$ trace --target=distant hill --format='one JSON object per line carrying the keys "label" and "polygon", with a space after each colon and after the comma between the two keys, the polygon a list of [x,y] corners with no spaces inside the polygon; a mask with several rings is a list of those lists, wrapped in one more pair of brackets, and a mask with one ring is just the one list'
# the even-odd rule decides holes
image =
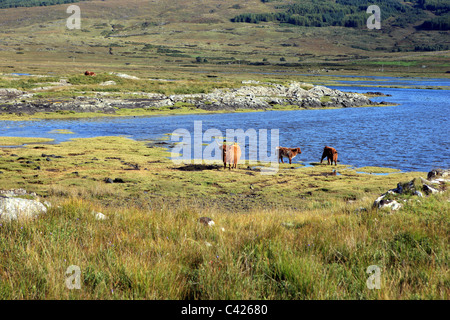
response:
{"label": "distant hill", "polygon": [[27,7],[46,6],[62,4],[73,3],[83,1],[90,1],[88,0],[0,0],[0,9],[5,8]]}
{"label": "distant hill", "polygon": [[369,5],[376,5],[380,7],[382,22],[395,27],[407,27],[411,25],[415,25],[419,20],[423,22],[417,27],[429,30],[450,30],[450,1],[446,0],[412,0],[408,2],[397,0],[324,0],[320,1],[302,0],[292,0],[287,3],[279,0],[260,0],[264,3],[272,2],[275,3],[275,8],[281,12],[254,13],[252,12],[240,14],[231,19],[232,22],[238,22],[255,23],[273,21],[281,23],[301,26],[318,27],[338,26],[356,28],[362,28],[366,26],[366,22],[369,16],[366,12]]}
{"label": "distant hill", "polygon": [[[406,74],[446,74],[450,65],[449,21],[450,2],[441,0],[412,0],[408,2],[396,0],[276,0],[201,0],[96,0],[86,1],[62,0],[0,0],[0,72],[36,73],[36,70],[46,70],[52,64],[52,72],[99,70],[130,73],[137,75],[164,70],[168,79],[176,78],[181,70],[199,77],[207,70],[228,70],[234,67],[239,70],[243,68],[274,70],[284,69],[301,73],[349,71],[357,73],[378,72],[402,72]],[[379,5],[381,9],[381,29],[367,29],[366,22],[371,14],[366,12],[369,4]],[[81,29],[68,29],[66,23],[71,16],[66,9],[73,2],[81,8]]]}

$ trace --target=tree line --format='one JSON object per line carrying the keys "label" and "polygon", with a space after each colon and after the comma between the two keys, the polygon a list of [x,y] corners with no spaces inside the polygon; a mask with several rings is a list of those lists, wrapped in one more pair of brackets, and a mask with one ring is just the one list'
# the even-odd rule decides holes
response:
{"label": "tree line", "polygon": [[[365,27],[367,20],[370,15],[366,11],[369,5],[373,4],[380,7],[382,21],[389,20],[393,26],[404,27],[416,21],[426,18],[425,10],[431,11],[438,16],[431,20],[426,20],[422,28],[430,30],[448,30],[448,23],[450,7],[450,2],[447,0],[413,0],[408,4],[398,0],[338,0],[334,1],[328,0],[313,1],[309,0],[293,0],[288,3],[281,3],[274,6],[282,12],[270,13],[246,13],[238,15],[231,19],[232,22],[236,22],[255,23],[273,21],[300,26],[313,27],[317,27],[338,26],[356,28]],[[263,2],[271,2],[277,0],[260,0]]]}
{"label": "tree line", "polygon": [[80,2],[83,1],[88,1],[86,0],[0,0],[0,9],[8,8],[25,7],[47,6],[61,4]]}

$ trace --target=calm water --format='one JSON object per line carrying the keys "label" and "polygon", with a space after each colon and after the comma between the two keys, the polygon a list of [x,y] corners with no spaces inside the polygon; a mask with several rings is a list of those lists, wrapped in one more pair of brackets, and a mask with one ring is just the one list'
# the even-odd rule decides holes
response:
{"label": "calm water", "polygon": [[[87,137],[121,135],[138,140],[152,140],[159,139],[179,128],[189,129],[193,137],[194,121],[201,120],[203,132],[213,127],[225,134],[227,129],[279,129],[281,146],[302,148],[302,154],[293,161],[306,163],[319,161],[323,147],[327,145],[335,147],[339,152],[339,162],[359,167],[374,166],[396,168],[406,171],[428,171],[436,167],[450,168],[449,116],[450,112],[449,90],[431,90],[363,87],[331,86],[331,88],[354,92],[380,91],[393,96],[372,98],[375,101],[388,101],[400,103],[400,106],[356,108],[329,110],[275,111],[264,112],[156,117],[105,118],[99,119],[28,121],[22,122],[0,121],[0,136],[46,137],[53,138],[58,142],[77,137]],[[67,129],[75,133],[71,135],[49,133],[56,129]],[[449,81],[444,78],[440,84],[439,79],[433,79],[435,85],[443,85]],[[412,87],[418,84],[411,82]]]}

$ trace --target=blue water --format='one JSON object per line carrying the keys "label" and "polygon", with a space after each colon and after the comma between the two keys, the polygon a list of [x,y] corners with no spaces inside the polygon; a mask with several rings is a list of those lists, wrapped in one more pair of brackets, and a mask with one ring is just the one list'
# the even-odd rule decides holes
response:
{"label": "blue water", "polygon": [[[301,148],[302,154],[296,157],[293,162],[319,162],[324,145],[333,146],[338,150],[340,163],[357,167],[372,166],[395,168],[405,171],[429,171],[435,167],[450,168],[449,114],[450,110],[449,91],[443,90],[333,86],[329,86],[339,90],[355,92],[380,91],[393,97],[376,97],[371,100],[378,101],[397,102],[399,106],[354,108],[326,110],[270,111],[265,112],[145,117],[28,121],[21,122],[0,121],[0,136],[46,137],[54,139],[58,142],[77,137],[114,136],[125,136],[138,140],[153,140],[162,138],[166,134],[181,128],[187,129],[194,137],[194,121],[202,121],[202,132],[212,128],[218,129],[225,137],[226,129],[257,129],[268,129],[270,138],[270,129],[279,129],[281,146]],[[76,134],[71,135],[50,133],[56,129],[68,129]],[[246,153],[246,158],[255,159],[256,155]]]}
{"label": "blue water", "polygon": [[[396,77],[367,76],[339,76],[337,77],[347,78],[352,80],[336,80],[336,83],[348,84],[362,86],[366,85],[370,86],[398,86],[416,88],[430,88],[434,87],[443,86],[450,87],[450,79],[438,78],[406,77],[408,78]],[[335,75],[320,75],[321,77],[326,76],[331,76],[336,77]],[[363,80],[357,78],[363,78]],[[373,92],[373,87],[371,88]]]}

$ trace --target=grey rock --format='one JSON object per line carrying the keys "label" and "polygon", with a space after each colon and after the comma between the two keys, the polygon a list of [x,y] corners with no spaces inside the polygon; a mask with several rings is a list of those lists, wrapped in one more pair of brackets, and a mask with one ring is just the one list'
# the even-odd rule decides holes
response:
{"label": "grey rock", "polygon": [[23,95],[26,93],[22,91],[17,89],[11,88],[0,88],[0,98],[11,98]]}
{"label": "grey rock", "polygon": [[18,188],[20,189],[2,190],[0,190],[0,196],[7,197],[14,197],[27,195],[27,191],[24,189],[22,188]]}
{"label": "grey rock", "polygon": [[423,191],[427,194],[436,194],[440,193],[440,191],[426,184],[423,184]]}
{"label": "grey rock", "polygon": [[422,192],[416,190],[413,195],[415,195],[419,197],[423,197],[423,196]]}
{"label": "grey rock", "polygon": [[[184,94],[167,96],[156,93],[141,93],[137,92],[131,93],[140,98],[132,99],[118,99],[108,98],[106,93],[98,93],[96,98],[81,96],[63,101],[36,100],[24,100],[11,104],[3,104],[0,113],[22,113],[33,114],[37,112],[52,112],[65,111],[115,113],[117,109],[125,108],[129,109],[142,108],[146,109],[151,108],[172,107],[178,102],[188,103],[199,109],[214,111],[219,110],[234,110],[241,109],[270,110],[274,104],[285,105],[292,105],[305,108],[340,107],[352,107],[376,104],[363,95],[355,93],[347,93],[322,86],[315,86],[303,83],[293,82],[288,86],[271,83],[257,83],[250,82],[254,86],[249,85],[231,89],[217,89],[207,94]],[[3,91],[9,94],[17,94],[22,93],[17,91]],[[330,97],[324,102],[320,101],[323,96]],[[108,82],[103,84],[111,86],[112,82]]]}
{"label": "grey rock", "polygon": [[378,207],[380,209],[385,209],[387,208],[394,211],[398,210],[403,206],[395,200],[384,200],[384,199],[379,202]]}

